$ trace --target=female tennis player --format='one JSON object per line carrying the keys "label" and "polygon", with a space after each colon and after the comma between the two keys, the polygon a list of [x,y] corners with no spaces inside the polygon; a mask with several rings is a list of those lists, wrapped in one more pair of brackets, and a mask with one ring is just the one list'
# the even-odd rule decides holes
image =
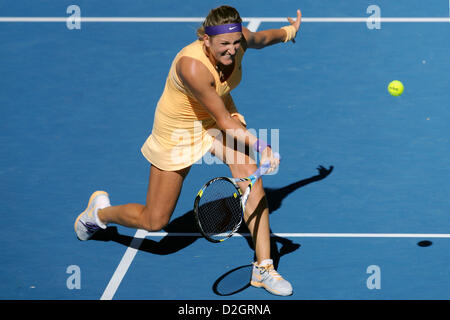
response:
{"label": "female tennis player", "polygon": [[[228,6],[221,6],[210,11],[204,22],[197,32],[198,39],[181,50],[174,59],[168,75],[163,93],[156,108],[152,132],[142,147],[141,152],[150,163],[149,181],[145,205],[133,203],[111,206],[108,194],[102,190],[91,194],[86,210],[79,215],[75,222],[75,230],[79,240],[88,240],[95,232],[111,223],[151,231],[158,231],[168,224],[178,199],[182,186],[191,166],[209,152],[219,158],[228,165],[233,177],[247,177],[258,168],[249,149],[260,153],[260,163],[270,162],[269,174],[279,165],[279,158],[275,156],[270,146],[265,142],[260,140],[246,129],[245,119],[237,110],[230,93],[241,81],[241,62],[246,49],[259,49],[279,43],[294,41],[301,23],[301,11],[297,10],[297,20],[288,18],[289,25],[280,28],[253,32],[242,26],[242,20],[236,9]],[[257,287],[263,287],[273,294],[282,295],[292,295],[292,285],[280,276],[274,268],[270,253],[270,238],[269,211],[261,179],[253,187],[245,209],[244,219],[252,235],[257,261],[254,262],[251,284]],[[230,139],[248,147],[246,151],[227,142]],[[241,185],[240,189],[245,190],[246,185]]]}

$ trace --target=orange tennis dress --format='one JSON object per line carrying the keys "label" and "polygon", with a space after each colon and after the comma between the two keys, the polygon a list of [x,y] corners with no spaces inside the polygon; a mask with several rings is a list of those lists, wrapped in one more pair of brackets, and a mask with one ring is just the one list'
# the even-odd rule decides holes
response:
{"label": "orange tennis dress", "polygon": [[143,145],[141,151],[145,158],[153,165],[162,170],[171,171],[179,170],[190,166],[198,161],[209,151],[216,136],[220,131],[214,120],[207,111],[194,97],[179,78],[176,72],[176,65],[180,58],[185,56],[196,59],[205,65],[214,77],[216,86],[216,91],[223,100],[226,107],[232,116],[236,116],[245,126],[245,119],[237,110],[230,93],[240,82],[242,77],[241,62],[245,51],[240,47],[236,55],[234,69],[226,81],[221,82],[217,71],[204,52],[202,41],[197,40],[182,49],[175,57],[166,80],[164,91],[158,102],[155,113],[152,132]]}

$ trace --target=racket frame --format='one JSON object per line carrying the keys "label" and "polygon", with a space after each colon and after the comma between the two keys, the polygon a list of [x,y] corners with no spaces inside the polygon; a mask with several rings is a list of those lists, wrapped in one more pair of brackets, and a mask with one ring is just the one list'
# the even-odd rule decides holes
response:
{"label": "racket frame", "polygon": [[[251,189],[256,182],[270,167],[270,162],[262,165],[251,175],[245,178],[216,177],[208,181],[199,191],[196,196],[194,203],[194,215],[196,223],[199,229],[201,234],[209,241],[215,243],[219,243],[229,238],[239,229],[244,217],[245,208]],[[218,180],[227,180],[233,184],[237,191],[237,196],[240,197],[241,210],[241,214],[239,222],[235,226],[232,231],[231,231],[222,238],[220,239],[216,239],[212,238],[206,234],[203,229],[198,215],[198,205],[205,189],[211,184]],[[243,194],[241,190],[237,183],[240,182],[250,182],[246,189]]]}
{"label": "racket frame", "polygon": [[[196,196],[194,203],[194,214],[195,220],[201,234],[209,241],[214,243],[218,243],[223,241],[227,239],[233,235],[239,228],[241,224],[243,219],[244,209],[242,201],[242,192],[236,182],[236,180],[241,181],[248,181],[245,179],[237,179],[226,177],[217,177],[208,181],[199,191]],[[241,212],[240,218],[238,223],[234,227],[228,234],[223,234],[223,237],[220,239],[212,238],[204,231],[200,221],[198,213],[199,203],[203,194],[204,190],[211,184],[218,180],[225,180],[231,183],[235,187],[237,196],[240,198]]]}

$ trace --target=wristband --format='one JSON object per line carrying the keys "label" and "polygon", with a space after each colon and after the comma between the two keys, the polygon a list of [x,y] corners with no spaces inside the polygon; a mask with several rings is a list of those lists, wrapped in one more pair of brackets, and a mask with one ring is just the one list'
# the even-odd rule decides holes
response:
{"label": "wristband", "polygon": [[260,153],[265,149],[268,147],[272,147],[264,141],[259,139],[254,143],[253,148],[253,149],[259,153]]}
{"label": "wristband", "polygon": [[292,25],[288,25],[290,26],[285,26],[281,28],[281,29],[285,30],[286,34],[286,37],[284,41],[283,42],[285,43],[292,40],[296,37],[297,32],[296,28]]}

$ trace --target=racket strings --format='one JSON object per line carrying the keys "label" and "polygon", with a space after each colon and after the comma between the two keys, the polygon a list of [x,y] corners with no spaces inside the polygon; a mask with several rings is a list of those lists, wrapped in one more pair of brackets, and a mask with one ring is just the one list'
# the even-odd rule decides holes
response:
{"label": "racket strings", "polygon": [[212,239],[218,239],[225,238],[239,227],[242,217],[242,210],[240,196],[233,183],[224,179],[218,179],[209,184],[203,192],[203,193],[198,204],[198,218],[203,232]]}

